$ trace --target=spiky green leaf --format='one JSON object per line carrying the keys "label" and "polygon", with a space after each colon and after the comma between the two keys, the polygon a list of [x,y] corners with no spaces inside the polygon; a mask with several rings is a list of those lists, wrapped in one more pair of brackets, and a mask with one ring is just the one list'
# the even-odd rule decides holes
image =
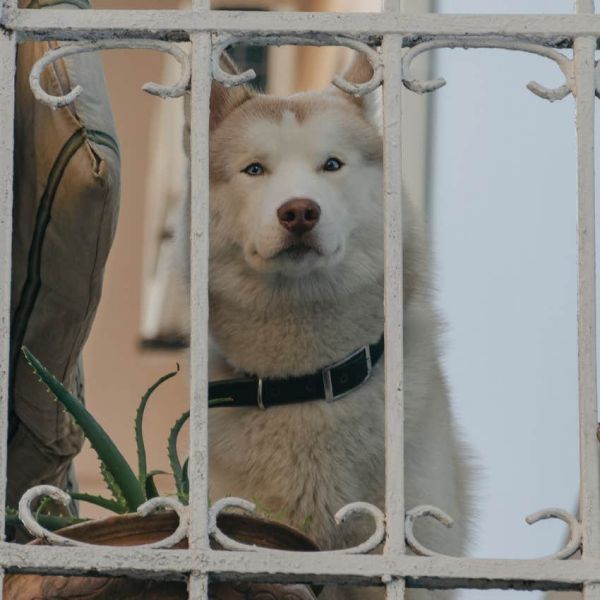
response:
{"label": "spiky green leaf", "polygon": [[100,462],[100,471],[103,479],[108,489],[112,495],[112,499],[120,505],[120,506],[127,507],[127,502],[122,492],[111,473],[104,464],[105,463]]}
{"label": "spiky green leaf", "polygon": [[183,426],[189,418],[190,414],[190,411],[186,411],[175,423],[169,435],[168,442],[168,455],[176,487],[177,495],[181,502],[186,502],[186,495],[183,488],[183,472],[177,449],[177,443],[179,434]]}
{"label": "spiky green leaf", "polygon": [[182,484],[183,492],[188,500],[189,498],[189,456],[185,461],[183,465],[182,472]]}
{"label": "spiky green leaf", "polygon": [[23,354],[38,376],[56,398],[72,416],[90,442],[92,446],[122,492],[129,510],[134,511],[145,501],[145,493],[137,478],[129,465],[114,443],[102,427],[80,401],[73,396],[40,362],[26,347],[22,347]]}
{"label": "spiky green leaf", "polygon": [[178,374],[180,367],[177,362],[176,370],[161,377],[148,389],[142,397],[136,412],[135,425],[135,432],[138,460],[138,478],[142,486],[146,487],[147,475],[147,460],[145,446],[143,436],[143,422],[146,406],[154,391],[164,382]]}
{"label": "spiky green leaf", "polygon": [[71,492],[70,495],[74,500],[85,502],[98,506],[118,514],[123,514],[127,512],[127,507],[120,503],[114,500],[102,497],[102,496],[76,492]]}

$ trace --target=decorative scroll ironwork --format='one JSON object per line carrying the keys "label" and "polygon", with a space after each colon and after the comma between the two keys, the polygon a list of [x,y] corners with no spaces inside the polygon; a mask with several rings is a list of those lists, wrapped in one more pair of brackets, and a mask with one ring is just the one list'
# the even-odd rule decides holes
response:
{"label": "decorative scroll ironwork", "polygon": [[[501,49],[527,52],[548,58],[557,64],[565,76],[565,84],[551,89],[532,80],[526,87],[533,93],[552,102],[563,99],[574,91],[573,61],[556,49],[536,43],[498,36],[454,36],[438,38],[419,43],[408,50],[402,60],[402,74],[404,86],[412,91],[421,94],[432,92],[446,85],[446,79],[419,80],[411,75],[412,61],[422,53],[441,48],[478,48]],[[251,35],[215,34],[212,58],[212,72],[214,79],[229,87],[247,83],[257,76],[252,68],[239,74],[228,73],[220,67],[220,57],[227,47],[241,43],[252,45],[287,45],[344,46],[363,53],[373,68],[372,78],[367,82],[358,84],[349,82],[342,76],[336,76],[332,82],[339,89],[356,96],[363,96],[377,89],[383,81],[383,64],[380,52],[366,43],[347,36],[320,33],[311,35],[281,35],[277,34]],[[43,70],[55,61],[72,55],[102,50],[127,48],[156,50],[172,55],[181,64],[181,73],[178,81],[170,86],[150,82],[141,87],[145,92],[164,98],[181,97],[189,87],[191,75],[191,67],[188,53],[176,44],[155,40],[100,40],[93,42],[71,43],[49,51],[33,65],[30,75],[30,86],[35,97],[41,102],[55,109],[70,105],[82,92],[81,86],[77,85],[67,94],[60,96],[49,95],[41,86],[40,77]],[[600,76],[596,88],[596,94],[600,99]]]}
{"label": "decorative scroll ironwork", "polygon": [[[48,485],[39,485],[28,490],[22,497],[19,503],[19,517],[26,528],[34,537],[41,539],[52,545],[89,547],[94,545],[61,536],[43,527],[36,519],[32,505],[43,498],[49,498],[65,506],[69,505],[72,500],[69,494],[58,488]],[[371,552],[381,544],[385,536],[385,517],[382,511],[372,504],[364,502],[356,502],[347,505],[338,511],[334,517],[338,526],[354,515],[367,515],[372,517],[376,529],[369,538],[357,546],[326,552],[337,554],[365,554]],[[157,542],[136,546],[137,548],[156,549],[173,547],[187,537],[189,525],[189,509],[173,497],[156,497],[142,504],[137,511],[140,516],[145,517],[159,509],[173,509],[179,517],[178,527],[171,535]],[[256,512],[256,504],[240,498],[228,497],[215,502],[209,512],[209,532],[212,538],[225,549],[235,551],[265,551],[265,549],[242,543],[228,536],[220,530],[217,523],[219,514],[226,509],[240,509],[252,513]],[[570,512],[555,507],[538,511],[526,517],[526,522],[531,525],[539,521],[552,518],[561,520],[569,526],[569,538],[561,550],[542,558],[550,560],[569,558],[580,549],[582,536],[581,524]],[[420,505],[406,512],[405,536],[407,544],[415,554],[428,557],[443,557],[447,555],[433,551],[421,543],[415,536],[414,525],[419,518],[432,517],[446,527],[452,527],[455,521],[441,509],[430,505]],[[266,550],[276,552],[281,550]]]}
{"label": "decorative scroll ironwork", "polygon": [[[26,529],[35,537],[43,540],[52,545],[67,546],[89,547],[95,545],[63,537],[45,528],[38,523],[33,512],[32,503],[47,497],[65,506],[73,502],[69,494],[58,488],[48,485],[39,485],[28,490],[22,497],[19,503],[19,517]],[[174,498],[166,497],[158,497],[147,501],[138,508],[137,512],[140,516],[145,517],[159,509],[172,509],[178,515],[179,523],[175,531],[170,535],[162,540],[147,544],[135,546],[140,549],[157,549],[173,547],[188,536],[189,520],[188,508]]]}
{"label": "decorative scroll ironwork", "polygon": [[[538,511],[526,517],[526,522],[531,525],[541,520],[555,518],[561,520],[569,526],[569,537],[565,545],[559,551],[541,558],[553,560],[567,559],[580,549],[582,540],[582,528],[580,522],[569,512],[555,507]],[[406,515],[405,534],[407,544],[415,554],[428,557],[445,557],[446,555],[433,551],[422,544],[416,537],[414,531],[414,524],[421,517],[432,517],[443,525],[448,528],[453,526],[454,520],[442,510],[434,506],[428,505],[420,505],[408,511]]]}
{"label": "decorative scroll ironwork", "polygon": [[45,68],[59,59],[78,54],[93,52],[110,49],[143,49],[156,50],[169,54],[177,60],[181,67],[181,73],[178,81],[171,85],[163,85],[151,82],[145,84],[141,88],[150,94],[163,98],[173,98],[182,96],[189,87],[191,75],[190,59],[188,53],[176,44],[164,41],[127,39],[121,40],[115,39],[111,40],[99,40],[94,42],[70,43],[49,51],[32,66],[29,79],[31,89],[36,99],[55,110],[73,103],[83,91],[81,86],[77,85],[68,93],[62,96],[54,96],[46,92],[42,87],[40,81],[41,74]]}
{"label": "decorative scroll ironwork", "polygon": [[[356,515],[367,515],[372,517],[375,525],[375,530],[369,538],[357,546],[338,550],[324,551],[328,554],[365,554],[375,549],[383,540],[385,536],[385,517],[382,511],[372,504],[364,502],[355,502],[345,506],[336,513],[334,517],[337,524],[340,525],[350,517]],[[209,532],[212,538],[227,550],[282,552],[278,550],[268,550],[236,541],[225,534],[219,528],[217,522],[219,514],[224,510],[233,508],[255,513],[257,505],[244,499],[232,497],[226,497],[214,503],[209,512]]]}
{"label": "decorative scroll ironwork", "polygon": [[554,508],[540,510],[525,517],[526,522],[531,525],[541,520],[552,519],[552,518],[561,520],[567,524],[569,528],[569,537],[567,543],[558,552],[542,557],[546,559],[567,559],[577,552],[581,546],[582,540],[582,527],[578,520],[569,512],[562,509]]}
{"label": "decorative scroll ironwork", "polygon": [[371,65],[373,72],[372,78],[367,82],[358,84],[351,83],[341,76],[336,76],[331,83],[346,93],[356,96],[363,96],[373,91],[382,84],[383,76],[383,64],[380,52],[365,43],[349,37],[338,35],[332,35],[321,33],[315,33],[310,35],[254,35],[250,36],[232,35],[215,35],[212,58],[212,70],[214,79],[229,87],[247,83],[256,77],[255,71],[251,69],[239,74],[231,74],[224,71],[220,65],[220,59],[223,52],[230,46],[241,43],[252,45],[300,45],[323,46],[344,46],[364,54]]}
{"label": "decorative scroll ironwork", "polygon": [[[575,83],[573,65],[573,61],[559,51],[544,45],[501,36],[455,36],[451,37],[442,37],[420,43],[409,49],[403,57],[403,84],[412,91],[421,94],[434,91],[446,85],[446,80],[442,78],[430,80],[419,80],[411,75],[411,66],[414,59],[421,54],[431,50],[443,48],[479,48],[502,49],[531,53],[551,59],[558,65],[565,77],[565,84],[555,88],[549,88],[534,81],[527,84],[527,88],[533,93],[542,98],[552,102],[563,99],[575,90]],[[600,90],[600,82],[597,89]]]}

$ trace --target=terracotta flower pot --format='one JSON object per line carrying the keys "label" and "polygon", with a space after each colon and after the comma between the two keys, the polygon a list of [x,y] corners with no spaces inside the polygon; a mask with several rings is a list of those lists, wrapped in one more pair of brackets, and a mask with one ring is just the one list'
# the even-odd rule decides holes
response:
{"label": "terracotta flower pot", "polygon": [[[29,575],[18,575],[6,576],[4,587],[4,600],[187,600],[187,586],[181,582],[159,582],[123,578]],[[100,545],[129,546],[154,542],[169,536],[177,527],[177,515],[168,511],[154,514],[142,518],[134,514],[117,516],[69,527],[60,531],[61,535],[77,540]],[[296,530],[282,524],[233,513],[220,515],[218,522],[220,529],[229,536],[241,542],[269,548],[300,551],[314,551],[319,550],[312,541]],[[304,585],[230,584],[212,583],[210,589],[210,596],[219,600],[314,600],[315,596],[309,587]],[[188,543],[184,540],[177,548],[186,548]]]}

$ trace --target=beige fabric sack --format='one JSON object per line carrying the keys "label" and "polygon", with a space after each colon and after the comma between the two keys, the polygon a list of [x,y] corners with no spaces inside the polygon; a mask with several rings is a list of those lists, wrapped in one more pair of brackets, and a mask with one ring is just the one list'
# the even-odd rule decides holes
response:
{"label": "beige fabric sack", "polygon": [[[51,94],[62,95],[80,83],[84,92],[73,105],[54,111],[35,100],[29,88],[28,79],[31,67],[55,43],[29,42],[19,47],[16,90],[15,151],[15,203],[14,210],[11,355],[12,361],[10,438],[8,460],[8,504],[15,507],[22,493],[33,485],[48,483],[64,487],[70,462],[82,447],[82,436],[71,420],[34,376],[18,350],[24,343],[58,377],[83,400],[83,391],[79,361],[82,348],[88,336],[100,298],[105,265],[114,235],[118,212],[120,167],[118,144],[100,58],[90,54],[78,55],[62,60],[47,68],[42,75],[42,87]],[[45,10],[70,8],[76,10],[88,7],[87,0],[21,0],[21,6]]]}

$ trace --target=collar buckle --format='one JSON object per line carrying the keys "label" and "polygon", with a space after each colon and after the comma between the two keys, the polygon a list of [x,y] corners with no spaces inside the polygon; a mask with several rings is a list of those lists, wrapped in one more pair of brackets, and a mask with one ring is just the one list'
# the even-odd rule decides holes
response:
{"label": "collar buckle", "polygon": [[364,352],[366,360],[367,372],[365,378],[358,384],[361,385],[369,379],[371,375],[373,366],[371,356],[370,346],[367,344],[357,349],[349,355],[338,361],[327,366],[322,369],[322,375],[326,401],[331,402],[341,398],[355,389],[355,387],[339,394],[335,394],[333,390],[333,385],[331,373],[333,369],[342,365]]}

